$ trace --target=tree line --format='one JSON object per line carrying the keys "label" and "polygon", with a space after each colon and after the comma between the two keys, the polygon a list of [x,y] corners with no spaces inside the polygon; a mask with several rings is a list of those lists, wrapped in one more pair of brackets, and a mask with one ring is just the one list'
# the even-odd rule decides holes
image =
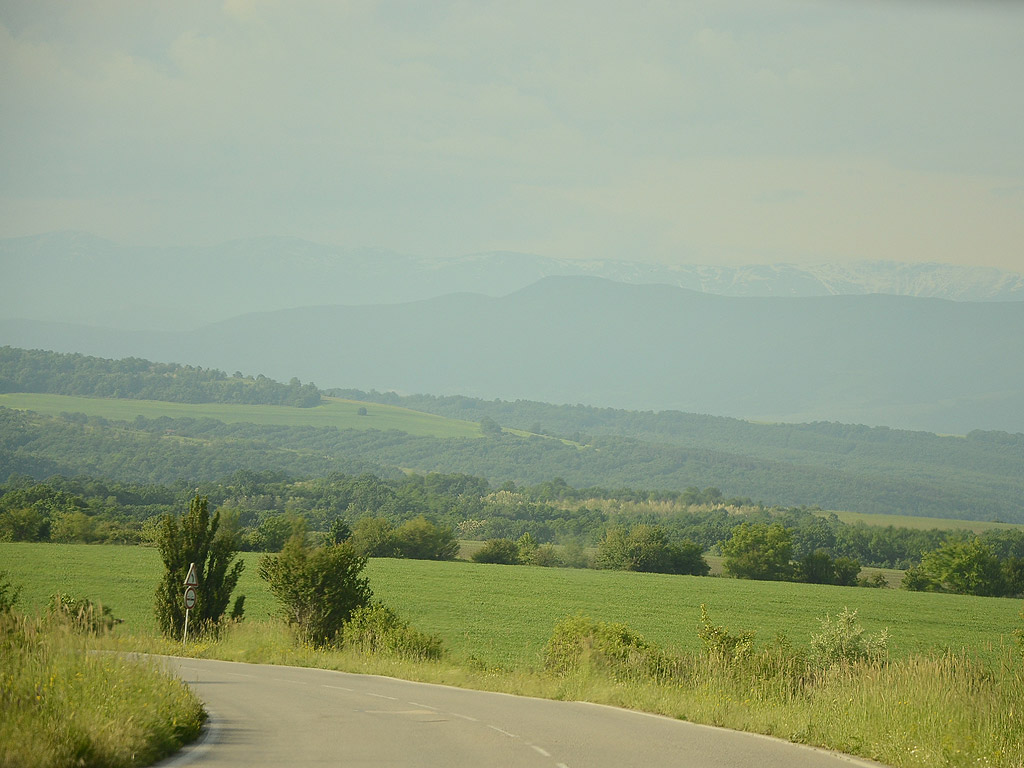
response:
{"label": "tree line", "polygon": [[321,391],[312,383],[303,384],[295,378],[285,385],[264,376],[245,376],[240,371],[229,376],[223,371],[173,363],[156,363],[140,358],[106,359],[74,353],[58,353],[40,350],[26,350],[5,346],[0,348],[0,393],[21,392],[109,398],[140,399],[187,403],[212,403],[267,404],[300,407],[312,407],[321,404]]}
{"label": "tree line", "polygon": [[[977,536],[959,531],[843,523],[838,517],[815,509],[725,505],[724,493],[713,487],[665,493],[593,488],[591,497],[580,501],[558,479],[535,486],[492,488],[485,479],[465,474],[415,474],[384,478],[369,473],[297,479],[277,472],[242,472],[198,487],[119,484],[90,479],[52,477],[42,484],[22,475],[0,486],[0,540],[23,541],[153,543],[159,535],[156,522],[198,491],[214,504],[238,549],[277,553],[300,528],[321,543],[349,542],[360,556],[451,560],[459,553],[459,541],[486,542],[472,557],[480,562],[602,568],[702,575],[707,573],[706,552],[723,555],[727,573],[736,577],[857,585],[861,566],[909,569],[905,587],[999,595],[1020,593],[1020,572],[1024,557],[1024,529],[994,529]],[[980,574],[965,581],[956,575],[966,562]]]}

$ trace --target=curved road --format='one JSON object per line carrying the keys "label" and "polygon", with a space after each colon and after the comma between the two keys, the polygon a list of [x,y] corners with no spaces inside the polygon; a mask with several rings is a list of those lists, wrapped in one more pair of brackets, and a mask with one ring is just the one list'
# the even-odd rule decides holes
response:
{"label": "curved road", "polygon": [[185,658],[166,658],[166,665],[190,684],[206,705],[211,717],[199,742],[160,764],[165,768],[254,768],[258,766],[309,766],[450,768],[456,766],[500,766],[504,768],[660,768],[847,768],[877,764],[783,741],[592,704],[552,701],[315,669],[259,665]]}

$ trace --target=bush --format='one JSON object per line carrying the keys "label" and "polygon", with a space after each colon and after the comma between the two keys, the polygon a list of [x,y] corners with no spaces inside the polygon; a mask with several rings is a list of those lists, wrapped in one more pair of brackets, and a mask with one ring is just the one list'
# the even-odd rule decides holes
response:
{"label": "bush", "polygon": [[556,625],[544,651],[545,669],[553,674],[564,676],[580,671],[598,671],[618,680],[662,680],[677,673],[681,665],[679,660],[668,655],[624,624],[596,621],[583,616],[565,618]]}
{"label": "bush", "polygon": [[435,525],[422,515],[405,523],[395,530],[393,534],[394,545],[398,555],[405,558],[427,560],[453,560],[460,549],[453,528]]}
{"label": "bush", "polygon": [[122,623],[122,620],[114,617],[109,607],[94,603],[89,598],[75,597],[58,592],[49,599],[48,608],[50,615],[66,622],[71,628],[80,633],[92,635],[104,634],[112,630],[116,624]]}
{"label": "bush", "polygon": [[856,620],[857,612],[844,608],[834,620],[827,614],[821,621],[821,632],[811,636],[811,647],[814,658],[823,666],[830,666],[834,664],[847,664],[857,662],[881,662],[887,658],[888,631],[884,630],[876,635],[866,635],[864,629]]}
{"label": "bush", "polygon": [[670,544],[663,527],[648,525],[636,525],[627,532],[622,526],[609,529],[599,545],[594,566],[603,569],[697,575],[707,575],[710,568],[703,556],[701,546],[688,539],[678,545]]}
{"label": "bush", "polygon": [[542,567],[565,567],[565,561],[553,544],[543,544],[538,547],[533,554],[533,564]]}
{"label": "bush", "polygon": [[341,645],[368,655],[382,655],[417,661],[438,660],[444,656],[443,643],[439,636],[426,634],[413,629],[408,622],[402,620],[392,611],[381,603],[374,602],[354,610],[348,622],[344,624],[341,633]]}
{"label": "bush", "polygon": [[356,522],[349,541],[359,555],[366,557],[393,557],[398,554],[394,528],[386,518],[363,517]]}
{"label": "bush", "polygon": [[15,585],[10,581],[8,571],[0,569],[0,616],[10,613],[20,596],[21,589],[21,585]]}
{"label": "bush", "polygon": [[473,554],[471,558],[474,562],[513,565],[519,564],[520,550],[518,544],[510,539],[489,539],[482,548]]}
{"label": "bush", "polygon": [[368,560],[357,553],[349,542],[312,549],[306,546],[303,534],[295,534],[286,543],[281,553],[264,557],[259,566],[259,573],[279,602],[286,621],[296,630],[300,642],[318,646],[329,644],[356,610],[368,604],[372,595],[367,578],[360,575]]}
{"label": "bush", "polygon": [[796,565],[796,580],[808,583],[840,585],[841,586],[857,586],[859,573],[861,569],[860,563],[854,559],[846,557],[833,558],[825,549],[818,549],[802,558]]}
{"label": "bush", "polygon": [[701,604],[701,616],[698,634],[707,655],[716,660],[730,664],[736,661],[749,657],[753,651],[756,632],[742,632],[737,635],[733,635],[723,626],[715,626],[711,621],[705,604]]}

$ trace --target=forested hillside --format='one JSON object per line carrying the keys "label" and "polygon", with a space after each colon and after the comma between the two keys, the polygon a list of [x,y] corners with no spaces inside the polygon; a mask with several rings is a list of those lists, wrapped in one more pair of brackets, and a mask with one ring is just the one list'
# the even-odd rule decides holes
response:
{"label": "forested hillside", "polygon": [[205,482],[239,470],[279,470],[297,476],[320,476],[334,471],[398,473],[398,467],[424,472],[464,472],[487,478],[496,487],[508,482],[535,484],[559,478],[574,487],[598,486],[680,491],[693,486],[717,486],[730,496],[783,505],[818,505],[829,509],[1022,522],[1023,479],[961,474],[971,485],[954,478],[948,481],[887,477],[877,473],[857,473],[608,435],[592,438],[585,444],[497,431],[485,438],[435,438],[390,431],[227,424],[210,419],[137,418],[130,422],[115,422],[78,413],[52,417],[0,408],[0,478],[15,472],[37,477],[88,474],[125,482]]}
{"label": "forested hillside", "polygon": [[[828,509],[1024,523],[1024,435],[976,431],[964,437],[835,424],[766,425],[676,412],[638,412],[526,402],[484,401],[461,397],[410,396],[343,390],[333,394],[368,402],[376,401],[481,423],[483,437],[433,437],[392,430],[253,424],[240,418],[228,423],[210,418],[150,418],[142,401],[134,418],[116,422],[94,414],[68,413],[52,416],[0,408],[0,480],[15,472],[35,477],[88,475],[123,482],[207,482],[240,470],[284,472],[296,477],[316,477],[335,472],[397,475],[400,468],[422,472],[467,473],[487,479],[495,488],[507,482],[533,485],[559,479],[576,489],[591,486],[679,492],[692,487],[718,487],[727,496],[782,506],[815,505]],[[1,350],[0,380],[4,389],[159,397],[173,401],[297,396],[322,394],[312,385],[285,385],[269,380],[132,359],[120,361],[8,349]],[[314,407],[294,411],[307,416],[321,410]]]}
{"label": "forested hillside", "polygon": [[111,398],[145,399],[189,403],[205,403],[209,402],[263,404],[309,407],[320,404],[321,393],[312,382],[304,385],[296,378],[286,385],[263,376],[226,375],[223,371],[173,363],[156,363],[137,358],[113,360],[72,353],[63,354],[39,350],[26,350],[5,346],[0,348],[0,393],[27,392]]}

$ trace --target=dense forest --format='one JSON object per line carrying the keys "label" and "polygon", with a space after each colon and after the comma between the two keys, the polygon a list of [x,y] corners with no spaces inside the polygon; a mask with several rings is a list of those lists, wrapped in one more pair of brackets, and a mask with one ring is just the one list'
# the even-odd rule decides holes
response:
{"label": "dense forest", "polygon": [[242,403],[313,407],[321,402],[321,391],[312,383],[303,384],[296,378],[286,385],[263,376],[244,376],[238,371],[230,377],[222,371],[172,363],[155,363],[137,358],[111,360],[77,354],[63,354],[39,350],[25,350],[0,346],[0,392],[27,392],[96,397],[157,400],[187,403]]}

